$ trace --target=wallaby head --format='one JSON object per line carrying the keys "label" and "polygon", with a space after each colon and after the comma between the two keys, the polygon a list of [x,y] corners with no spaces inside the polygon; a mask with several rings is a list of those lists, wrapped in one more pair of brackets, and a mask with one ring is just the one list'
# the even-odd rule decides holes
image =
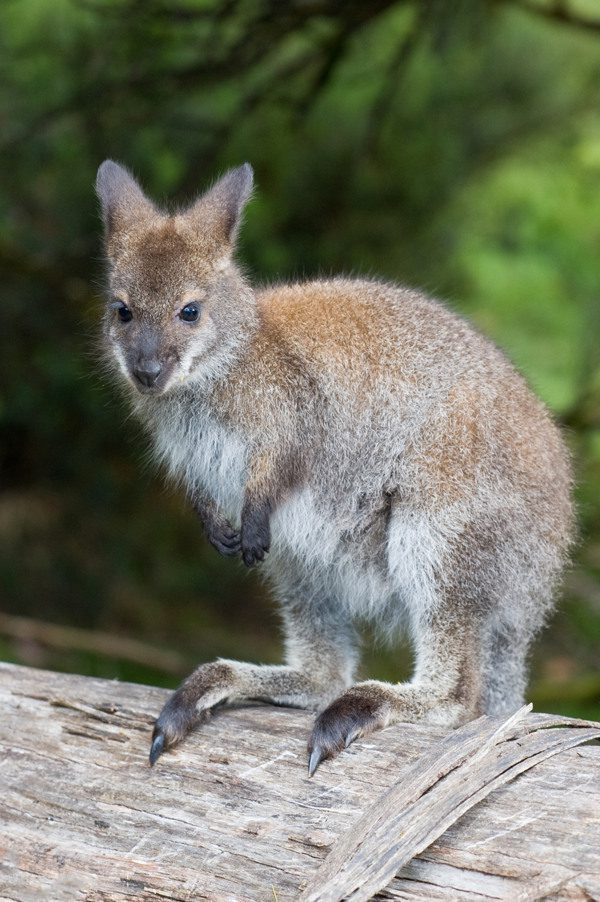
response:
{"label": "wallaby head", "polygon": [[252,294],[235,265],[233,255],[242,212],[251,192],[253,175],[251,166],[246,164],[230,171],[185,211],[173,214],[161,212],[147,197],[127,169],[108,159],[99,168],[96,185],[105,225],[105,246],[108,259],[109,301],[105,318],[105,334],[109,349],[123,374],[140,393],[160,394],[183,382],[203,378],[219,369],[253,324],[255,315]]}

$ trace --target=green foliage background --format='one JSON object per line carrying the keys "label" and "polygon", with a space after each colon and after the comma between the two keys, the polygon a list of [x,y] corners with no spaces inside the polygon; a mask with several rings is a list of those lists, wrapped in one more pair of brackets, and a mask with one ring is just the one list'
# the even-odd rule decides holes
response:
{"label": "green foliage background", "polygon": [[[559,612],[535,651],[532,698],[545,709],[600,717],[599,639],[600,635],[600,20],[595,2],[555,6],[540,2],[375,0],[370,2],[228,0],[5,0],[0,9],[0,262],[2,293],[0,309],[0,653],[6,660],[172,685],[195,663],[219,655],[278,660],[277,617],[257,578],[213,554],[185,503],[146,463],[147,440],[127,414],[116,387],[105,381],[95,347],[101,303],[100,231],[93,188],[96,167],[107,155],[129,164],[155,197],[184,203],[228,165],[251,160],[259,186],[244,228],[240,255],[257,282],[341,271],[374,274],[423,287],[465,313],[504,348],[567,427],[577,466],[581,540]],[[379,649],[366,655],[366,671],[394,679],[409,672],[408,651]],[[128,636],[142,646],[114,645]]]}

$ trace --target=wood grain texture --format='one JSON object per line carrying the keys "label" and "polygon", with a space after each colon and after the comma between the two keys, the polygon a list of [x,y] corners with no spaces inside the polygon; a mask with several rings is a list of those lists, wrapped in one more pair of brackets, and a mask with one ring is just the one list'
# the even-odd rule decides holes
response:
{"label": "wood grain texture", "polygon": [[372,804],[354,827],[340,838],[302,896],[302,902],[335,902],[340,898],[361,902],[367,902],[375,893],[388,885],[398,871],[429,846],[466,812],[498,788],[546,759],[581,743],[600,737],[600,728],[589,728],[587,724],[563,726],[553,729],[551,718],[538,721],[527,719],[531,706],[526,706],[502,723],[494,718],[481,718],[453,732],[437,743],[415,763],[402,780],[395,783]]}
{"label": "wood grain texture", "polygon": [[[0,902],[151,900],[298,900],[339,842],[359,838],[361,821],[376,804],[383,815],[385,797],[427,800],[445,784],[432,778],[429,792],[417,792],[449,754],[465,759],[466,741],[458,747],[438,729],[400,724],[356,744],[333,762],[325,762],[311,781],[306,774],[306,742],[312,718],[304,712],[255,706],[221,712],[175,753],[166,754],[152,771],[146,763],[151,725],[168,693],[154,688],[0,665]],[[423,848],[375,898],[402,900],[586,900],[600,898],[600,747],[594,744],[565,750],[543,761],[543,755],[576,728],[582,737],[586,727],[557,728],[562,719],[543,715],[526,715],[514,740],[495,743],[479,758],[483,768],[466,770],[451,791],[464,800],[481,792],[487,778],[499,772],[493,749],[505,756],[503,774],[537,754],[540,763],[494,791],[452,823],[450,803],[434,820],[424,808],[416,820],[392,804],[393,826],[384,833],[389,848],[410,839],[392,831],[411,831]],[[334,888],[333,894],[314,898],[343,898]]]}

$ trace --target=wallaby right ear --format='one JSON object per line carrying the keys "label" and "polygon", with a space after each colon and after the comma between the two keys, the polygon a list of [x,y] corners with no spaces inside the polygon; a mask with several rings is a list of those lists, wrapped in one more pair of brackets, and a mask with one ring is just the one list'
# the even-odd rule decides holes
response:
{"label": "wallaby right ear", "polygon": [[127,169],[111,160],[105,160],[98,169],[96,184],[96,191],[101,203],[102,212],[107,242],[113,241],[118,234],[126,231],[143,219],[156,215],[157,211],[151,201],[147,198],[137,182]]}
{"label": "wallaby right ear", "polygon": [[253,183],[253,169],[248,162],[240,166],[230,170],[223,176],[189,208],[185,215],[188,220],[204,233],[208,231],[217,242],[230,248],[235,244],[243,210],[251,195]]}

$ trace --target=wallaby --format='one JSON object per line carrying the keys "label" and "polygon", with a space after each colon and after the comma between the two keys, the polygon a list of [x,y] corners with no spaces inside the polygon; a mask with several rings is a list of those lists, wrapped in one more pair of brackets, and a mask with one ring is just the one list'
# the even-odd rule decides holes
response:
{"label": "wallaby", "polygon": [[[254,177],[249,164],[231,170],[184,212],[161,212],[125,168],[109,160],[100,167],[96,184],[104,216],[109,293],[103,329],[109,355],[130,387],[135,410],[152,435],[158,458],[186,489],[211,543],[222,555],[241,556],[247,567],[259,563],[281,606],[285,640],[285,665],[258,665],[223,659],[200,666],[167,701],[153,729],[150,762],[180,741],[219,704],[251,698],[318,711],[308,746],[309,774],[357,738],[396,722],[421,722],[451,729],[479,715],[511,713],[524,699],[527,649],[552,606],[553,594],[569,548],[572,524],[570,461],[560,434],[547,412],[502,353],[461,318],[415,290],[366,279],[334,278],[258,289],[251,286],[234,260],[236,237]],[[411,682],[393,684],[372,680],[353,682],[358,657],[355,624],[369,620],[389,639],[404,625],[414,645],[415,667]]]}

